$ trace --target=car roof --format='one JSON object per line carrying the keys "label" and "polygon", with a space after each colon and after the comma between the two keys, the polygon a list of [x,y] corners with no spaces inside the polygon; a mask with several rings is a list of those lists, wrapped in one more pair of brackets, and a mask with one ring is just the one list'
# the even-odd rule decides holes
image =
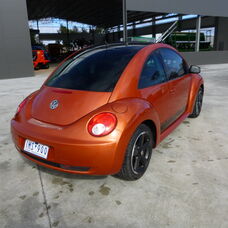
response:
{"label": "car roof", "polygon": [[128,45],[112,45],[114,46],[101,47],[100,49],[104,50],[105,49],[111,50],[120,49],[141,49],[145,47],[147,45],[139,44],[130,44]]}
{"label": "car roof", "polygon": [[133,43],[128,43],[128,45],[127,45],[124,43],[115,43],[100,45],[95,46],[91,46],[82,51],[81,53],[77,54],[77,58],[78,57],[85,54],[96,50],[97,51],[101,50],[101,51],[105,50],[109,50],[122,49],[133,49],[138,50],[138,51],[152,43],[131,42]]}

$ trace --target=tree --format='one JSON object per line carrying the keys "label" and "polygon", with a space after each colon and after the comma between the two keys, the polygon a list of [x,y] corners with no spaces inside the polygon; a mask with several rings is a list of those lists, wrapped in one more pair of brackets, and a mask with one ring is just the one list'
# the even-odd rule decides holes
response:
{"label": "tree", "polygon": [[[62,34],[66,34],[67,32],[67,27],[61,24],[59,29],[58,32],[58,33]],[[79,32],[77,26],[74,26],[73,29],[68,29],[69,31],[69,33],[74,34],[80,33]]]}
{"label": "tree", "polygon": [[[77,26],[73,26],[73,28],[71,29],[69,29],[69,33],[73,34],[88,33],[94,32],[96,34],[105,34],[105,29],[100,27],[94,26],[90,26],[89,31],[84,27],[83,26],[80,32]],[[61,24],[59,29],[58,32],[58,33],[62,34],[66,34],[67,32],[67,27]]]}

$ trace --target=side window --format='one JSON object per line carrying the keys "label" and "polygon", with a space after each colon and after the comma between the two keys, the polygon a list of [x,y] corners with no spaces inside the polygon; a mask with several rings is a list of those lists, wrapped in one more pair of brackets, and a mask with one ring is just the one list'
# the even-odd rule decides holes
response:
{"label": "side window", "polygon": [[166,78],[165,72],[158,56],[156,53],[152,53],[146,61],[145,63],[142,71],[141,74],[138,87],[140,89],[149,87],[163,82],[167,79]]}
{"label": "side window", "polygon": [[164,48],[162,48],[159,50],[163,60],[167,76],[169,80],[171,80],[182,76],[186,74],[187,72],[187,67],[185,62],[183,58],[174,51],[170,49]]}

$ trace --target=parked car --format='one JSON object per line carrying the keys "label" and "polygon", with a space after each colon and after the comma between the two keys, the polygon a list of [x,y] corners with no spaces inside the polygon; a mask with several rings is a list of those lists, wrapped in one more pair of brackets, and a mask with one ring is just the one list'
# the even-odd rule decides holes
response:
{"label": "parked car", "polygon": [[49,64],[50,60],[49,61],[47,54],[46,56],[45,51],[41,50],[34,50],[32,51],[33,57],[33,65],[35,70],[39,70],[40,68],[47,69],[49,68]]}
{"label": "parked car", "polygon": [[30,95],[19,105],[16,113],[11,122],[12,137],[19,152],[27,158],[38,164],[61,171],[80,174],[101,175],[113,174],[126,180],[135,180],[141,177],[147,169],[154,148],[178,126],[187,117],[197,117],[201,111],[204,89],[203,79],[199,74],[201,69],[196,66],[189,66],[180,54],[173,47],[163,44],[141,45],[131,44],[127,46],[118,44],[102,46],[88,50],[68,58],[50,75],[41,88]]}

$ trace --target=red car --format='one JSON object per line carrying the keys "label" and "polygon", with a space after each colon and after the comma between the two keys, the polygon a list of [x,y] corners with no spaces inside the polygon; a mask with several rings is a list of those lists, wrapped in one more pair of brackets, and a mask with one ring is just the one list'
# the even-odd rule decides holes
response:
{"label": "red car", "polygon": [[46,55],[45,56],[45,51],[43,50],[34,50],[32,51],[33,57],[33,65],[35,70],[39,70],[40,68],[47,69],[49,68],[49,65],[50,61]]}
{"label": "red car", "polygon": [[72,173],[96,175],[103,175],[114,174],[126,180],[135,180],[141,177],[147,169],[154,148],[180,124],[187,117],[197,117],[201,111],[204,89],[203,79],[199,74],[201,69],[196,66],[189,66],[180,54],[173,47],[163,44],[141,45],[131,44],[127,46],[118,44],[102,46],[82,52],[67,59],[53,72],[40,89],[31,94],[20,104],[11,124],[12,136],[17,149],[25,157],[41,165],[61,171]]}

